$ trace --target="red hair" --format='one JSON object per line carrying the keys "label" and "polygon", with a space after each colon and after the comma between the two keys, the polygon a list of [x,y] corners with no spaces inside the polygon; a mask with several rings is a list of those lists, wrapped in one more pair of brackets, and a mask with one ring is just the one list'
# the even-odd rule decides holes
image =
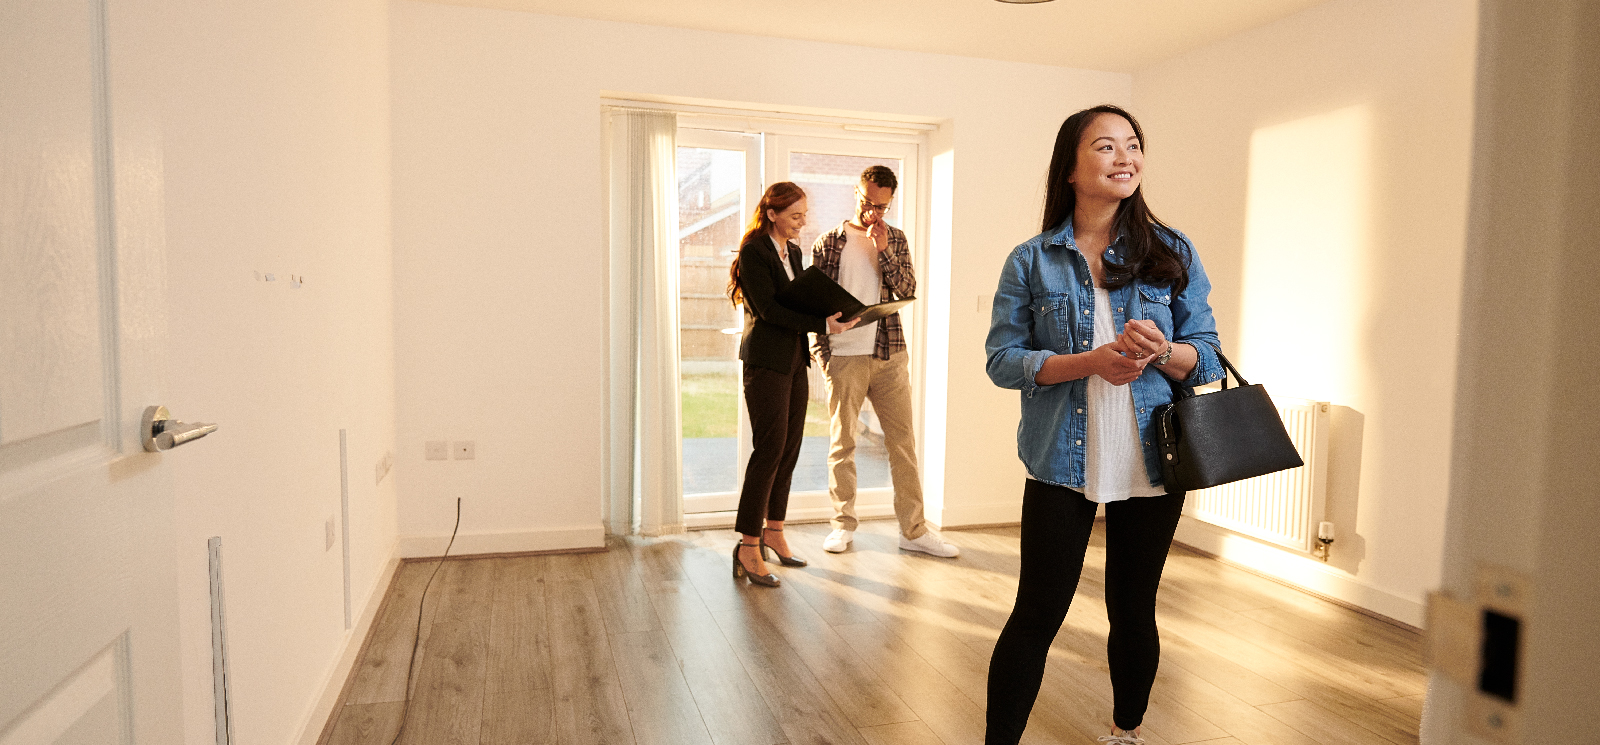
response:
{"label": "red hair", "polygon": [[[802,188],[792,182],[785,181],[771,184],[766,190],[757,205],[740,243],[740,251],[755,238],[769,233],[773,225],[773,221],[768,215],[768,210],[781,213],[806,196]],[[736,305],[742,303],[742,292],[739,284],[740,274],[739,256],[736,255],[730,267],[730,277],[727,290],[730,300]]]}

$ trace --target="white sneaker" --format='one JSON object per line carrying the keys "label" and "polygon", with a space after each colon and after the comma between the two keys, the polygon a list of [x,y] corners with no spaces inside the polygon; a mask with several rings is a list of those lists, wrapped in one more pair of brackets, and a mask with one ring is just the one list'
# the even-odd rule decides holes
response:
{"label": "white sneaker", "polygon": [[826,537],[822,545],[824,550],[831,553],[839,553],[848,550],[853,540],[853,530],[835,529]]}
{"label": "white sneaker", "polygon": [[953,558],[959,555],[959,548],[953,544],[945,541],[932,531],[929,531],[915,539],[908,539],[901,535],[899,542],[899,549],[919,551],[941,558]]}
{"label": "white sneaker", "polygon": [[[1098,741],[1112,744],[1113,745],[1142,745],[1147,742],[1138,736],[1136,732],[1122,731],[1122,733],[1099,737]],[[1114,729],[1114,733],[1118,730]]]}

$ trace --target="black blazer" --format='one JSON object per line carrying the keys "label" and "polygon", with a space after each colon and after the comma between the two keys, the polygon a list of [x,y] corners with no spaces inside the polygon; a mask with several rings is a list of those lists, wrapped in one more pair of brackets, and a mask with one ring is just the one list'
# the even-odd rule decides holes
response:
{"label": "black blazer", "polygon": [[[787,374],[792,373],[792,364],[797,348],[808,367],[810,362],[806,332],[826,333],[826,322],[823,317],[804,314],[789,309],[775,302],[775,294],[792,281],[785,272],[775,246],[769,236],[763,233],[742,244],[737,259],[740,274],[739,285],[744,299],[745,323],[738,357],[748,364]],[[789,263],[796,277],[802,271],[798,246],[792,240],[787,246]]]}

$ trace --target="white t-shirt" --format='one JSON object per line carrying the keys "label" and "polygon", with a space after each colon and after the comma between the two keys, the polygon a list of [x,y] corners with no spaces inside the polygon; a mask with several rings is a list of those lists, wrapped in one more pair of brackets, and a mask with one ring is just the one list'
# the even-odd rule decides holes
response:
{"label": "white t-shirt", "polygon": [[[1090,500],[1099,503],[1119,501],[1133,497],[1158,496],[1166,493],[1163,488],[1150,485],[1133,405],[1130,385],[1114,386],[1098,375],[1090,375],[1087,381],[1087,440],[1084,495]],[[1114,342],[1117,336],[1107,290],[1096,287],[1095,296],[1093,349]]]}
{"label": "white t-shirt", "polygon": [[[882,282],[879,266],[878,252],[868,237],[867,232],[848,223],[843,225],[847,239],[840,258],[838,283],[865,305],[880,303]],[[869,355],[873,353],[877,330],[877,321],[867,324],[859,324],[848,331],[830,336],[828,341],[831,356]]]}
{"label": "white t-shirt", "polygon": [[791,282],[795,276],[791,265],[787,257],[787,250],[786,246],[775,238],[772,238],[769,233],[769,238],[774,245],[780,259],[780,263]]}

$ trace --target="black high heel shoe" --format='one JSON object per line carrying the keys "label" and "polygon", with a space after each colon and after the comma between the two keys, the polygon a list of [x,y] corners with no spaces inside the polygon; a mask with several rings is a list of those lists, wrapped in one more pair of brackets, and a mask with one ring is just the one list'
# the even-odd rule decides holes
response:
{"label": "black high heel shoe", "polygon": [[[778,556],[779,562],[782,566],[793,567],[804,567],[808,565],[807,561],[797,556],[793,555],[785,557],[777,553],[775,549],[771,553]],[[769,560],[768,553],[768,548],[764,540],[764,531],[783,532],[783,529],[763,528],[763,532],[762,537],[757,541],[760,548],[763,561]]]}
{"label": "black high heel shoe", "polygon": [[777,587],[781,583],[773,574],[757,574],[748,570],[740,561],[739,552],[744,545],[760,545],[758,544],[745,544],[741,542],[735,545],[732,556],[732,571],[734,579],[746,578],[753,584],[771,587]]}

